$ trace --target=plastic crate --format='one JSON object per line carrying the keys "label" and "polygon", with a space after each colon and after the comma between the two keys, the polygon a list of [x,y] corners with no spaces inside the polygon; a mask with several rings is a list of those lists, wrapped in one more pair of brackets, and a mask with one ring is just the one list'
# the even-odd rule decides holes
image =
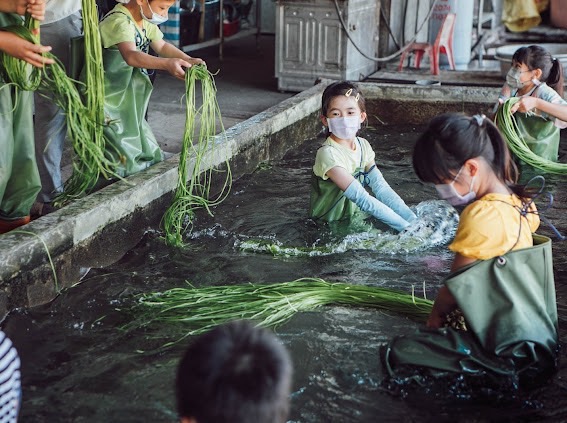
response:
{"label": "plastic crate", "polygon": [[230,22],[223,22],[223,36],[228,37],[235,34],[239,31],[240,27],[240,17],[235,20]]}

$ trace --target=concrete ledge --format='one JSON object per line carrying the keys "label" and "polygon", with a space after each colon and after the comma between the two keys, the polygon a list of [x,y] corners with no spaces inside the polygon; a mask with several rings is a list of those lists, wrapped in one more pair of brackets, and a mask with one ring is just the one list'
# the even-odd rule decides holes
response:
{"label": "concrete ledge", "polygon": [[[108,245],[108,250],[114,253],[115,257],[100,259],[101,246],[92,249],[97,237],[107,238],[109,243],[118,243],[133,246],[148,228],[158,223],[177,185],[179,154],[168,159],[122,181],[116,182],[51,214],[38,219],[19,229],[0,236],[0,314],[4,314],[12,308],[37,305],[51,300],[57,294],[57,290],[77,282],[82,270],[91,266],[108,264],[120,258],[125,251],[113,245]],[[279,152],[283,149],[268,146],[275,134],[294,126],[302,130],[302,135],[295,134],[298,142],[316,135],[317,129],[310,116],[319,109],[321,86],[316,86],[228,129],[223,136],[216,136],[212,150],[207,154],[202,162],[202,170],[223,166],[228,161],[238,167],[239,172],[232,171],[235,177],[254,169],[259,161],[276,157],[273,152]],[[192,173],[195,162],[194,158],[188,160],[188,175]],[[103,233],[107,231],[127,236],[126,240]],[[154,214],[139,229],[140,220]],[[261,145],[262,154],[258,154],[256,145]],[[245,156],[246,160],[237,160],[235,156]],[[155,210],[151,213],[144,212],[152,206]],[[54,262],[54,270],[49,262],[49,255]],[[53,276],[53,270],[57,275],[58,287]],[[287,151],[292,144],[287,144],[283,152]],[[138,226],[134,232],[132,226]]]}
{"label": "concrete ledge", "polygon": [[[158,228],[161,217],[168,206],[177,183],[179,154],[129,178],[108,186],[57,211],[34,221],[19,230],[0,236],[0,316],[15,307],[32,306],[50,301],[61,289],[75,284],[88,268],[108,265],[117,260],[137,243],[147,230]],[[215,136],[214,147],[202,160],[202,170],[225,167],[228,160],[235,178],[254,170],[261,161],[280,157],[295,146],[317,135],[322,128],[318,118],[322,91],[332,81],[324,79],[321,83],[279,104],[228,129],[223,136]],[[463,111],[469,113],[479,113],[479,109],[488,108],[499,91],[492,89],[461,87],[425,87],[390,84],[362,83],[361,87],[365,95],[371,124],[381,121],[391,124],[406,123],[422,123],[442,110]],[[190,176],[196,160],[190,159],[187,166]],[[53,268],[49,262],[48,251],[53,261]],[[57,275],[58,286],[54,277],[53,272]]]}

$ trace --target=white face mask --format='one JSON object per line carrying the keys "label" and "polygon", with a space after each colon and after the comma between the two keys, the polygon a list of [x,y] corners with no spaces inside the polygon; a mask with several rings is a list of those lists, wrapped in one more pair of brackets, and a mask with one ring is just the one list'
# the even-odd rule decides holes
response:
{"label": "white face mask", "polygon": [[145,15],[141,5],[140,8],[141,14],[143,19],[153,24],[158,25],[162,24],[168,20],[168,18],[153,12],[149,3],[149,0],[146,0],[149,8],[152,13],[152,17],[148,19]]}
{"label": "white face mask", "polygon": [[[506,83],[511,87],[517,89],[521,89],[526,85],[528,81],[521,82],[520,77],[521,79],[521,74],[527,72],[531,71],[521,71],[517,68],[511,67],[506,76]],[[542,83],[537,79],[532,77],[531,81],[534,85],[538,86]]]}
{"label": "white face mask", "polygon": [[456,190],[454,186],[455,181],[462,171],[463,167],[461,168],[453,180],[450,184],[436,184],[435,187],[441,199],[445,200],[454,206],[466,205],[471,202],[476,198],[476,194],[473,189],[474,180],[476,175],[472,177],[468,193],[464,195],[459,194]]}
{"label": "white face mask", "polygon": [[346,117],[327,118],[327,122],[329,130],[332,134],[341,139],[351,140],[355,138],[357,133],[361,126],[360,116],[350,116]]}

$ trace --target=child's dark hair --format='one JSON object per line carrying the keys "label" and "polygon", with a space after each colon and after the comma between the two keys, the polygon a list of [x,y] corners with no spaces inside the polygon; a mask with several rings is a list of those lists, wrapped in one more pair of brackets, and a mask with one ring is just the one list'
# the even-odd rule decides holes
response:
{"label": "child's dark hair", "polygon": [[331,84],[326,87],[323,93],[322,97],[322,101],[321,112],[323,116],[327,116],[328,109],[332,98],[343,95],[347,95],[352,96],[356,98],[358,95],[357,101],[360,108],[362,112],[366,112],[365,100],[357,85],[351,82],[347,81],[340,81]]}
{"label": "child's dark hair", "polygon": [[522,47],[515,51],[511,61],[526,65],[529,70],[541,69],[542,72],[541,81],[545,82],[561,96],[563,96],[563,86],[564,84],[563,69],[562,65],[558,59],[552,57],[549,51],[538,45],[531,45],[526,47]]}
{"label": "child's dark hair", "polygon": [[425,131],[416,142],[413,153],[413,167],[418,178],[423,181],[438,184],[453,179],[467,160],[478,157],[484,158],[499,179],[510,187],[512,191],[521,197],[526,198],[532,196],[521,186],[517,185],[519,174],[517,167],[513,160],[506,143],[496,126],[485,116],[477,115],[470,117],[463,114],[453,113],[446,113],[433,118]]}
{"label": "child's dark hair", "polygon": [[177,408],[180,417],[194,418],[198,423],[239,423],[252,422],[281,423],[286,421],[288,414],[292,367],[288,352],[275,335],[266,329],[259,328],[246,321],[234,321],[217,327],[196,339],[188,348],[178,367],[176,382]]}

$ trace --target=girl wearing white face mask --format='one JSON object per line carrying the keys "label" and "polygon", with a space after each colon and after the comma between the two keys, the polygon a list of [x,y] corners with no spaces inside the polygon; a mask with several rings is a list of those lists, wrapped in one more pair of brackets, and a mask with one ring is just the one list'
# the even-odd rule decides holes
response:
{"label": "girl wearing white face mask", "polygon": [[[163,40],[163,34],[157,26],[167,20],[169,8],[174,4],[174,0],[122,0],[100,21],[100,30],[103,47],[103,56],[105,79],[105,118],[111,123],[103,128],[107,145],[107,151],[119,164],[116,172],[122,176],[128,176],[144,169],[162,160],[162,153],[145,117],[152,86],[147,69],[164,70],[184,81],[185,69],[197,64],[204,64],[203,60],[191,57],[173,45]],[[149,54],[150,45],[158,57]]]}
{"label": "girl wearing white face mask", "polygon": [[455,238],[448,248],[455,253],[450,272],[442,281],[425,328],[393,339],[381,352],[385,370],[389,376],[406,383],[410,380],[423,381],[426,387],[438,377],[453,386],[456,376],[470,375],[459,381],[471,387],[486,386],[505,386],[513,380],[522,388],[549,376],[556,368],[558,337],[557,307],[553,272],[551,239],[534,233],[540,222],[533,201],[523,187],[516,185],[518,173],[505,142],[496,126],[484,116],[469,117],[461,114],[445,114],[434,118],[416,142],[413,154],[413,167],[420,180],[435,184],[440,195],[455,204],[465,200],[472,201],[462,212]]}
{"label": "girl wearing white face mask", "polygon": [[[375,154],[367,140],[356,135],[366,117],[365,100],[355,85],[346,81],[332,83],[325,90],[322,97],[322,123],[329,129],[329,136],[318,150],[313,171],[309,216],[314,219],[320,219],[329,222],[349,219],[360,210],[372,216],[396,230],[400,231],[406,228],[416,217],[414,213],[392,189],[376,167]],[[369,186],[374,194],[370,195],[365,189],[365,185]]]}
{"label": "girl wearing white face mask", "polygon": [[512,108],[521,135],[530,149],[539,156],[552,161],[557,161],[560,138],[560,129],[567,127],[567,102],[562,98],[564,81],[562,64],[558,60],[553,58],[549,52],[540,46],[534,45],[520,48],[513,54],[512,66],[506,77],[506,81],[499,103],[501,103],[510,96],[522,97]]}
{"label": "girl wearing white face mask", "polygon": [[[483,116],[470,117],[458,114],[444,114],[433,119],[426,130],[417,141],[413,153],[413,164],[416,174],[422,181],[434,183],[440,196],[454,205],[470,204],[462,211],[456,235],[449,247],[456,254],[450,271],[455,271],[476,261],[489,259],[503,254],[511,250],[530,247],[533,243],[532,234],[538,227],[540,222],[534,205],[523,187],[516,185],[518,173],[502,135],[493,123]],[[456,307],[455,301],[446,287],[441,287],[428,322],[429,327],[442,327],[444,316]],[[531,211],[523,216],[519,211],[524,209]]]}

